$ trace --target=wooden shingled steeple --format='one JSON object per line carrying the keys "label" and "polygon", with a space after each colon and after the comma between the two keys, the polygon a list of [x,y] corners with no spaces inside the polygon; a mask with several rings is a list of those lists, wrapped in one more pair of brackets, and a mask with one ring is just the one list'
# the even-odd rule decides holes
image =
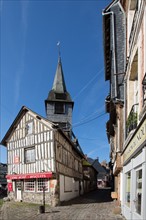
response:
{"label": "wooden shingled steeple", "polygon": [[74,103],[71,98],[71,97],[66,88],[66,86],[63,71],[61,59],[60,55],[60,51],[59,50],[59,55],[57,67],[56,71],[52,88],[48,95],[47,99],[45,101],[46,115],[48,120],[58,124],[63,130],[70,130],[71,132],[72,122],[72,112]]}

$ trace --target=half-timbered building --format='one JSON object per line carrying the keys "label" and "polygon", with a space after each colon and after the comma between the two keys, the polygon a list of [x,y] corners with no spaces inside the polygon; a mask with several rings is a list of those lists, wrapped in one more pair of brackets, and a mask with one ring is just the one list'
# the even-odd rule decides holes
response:
{"label": "half-timbered building", "polygon": [[7,149],[8,172],[7,177],[9,197],[15,199],[15,200],[41,203],[43,198],[43,192],[45,189],[45,202],[53,206],[58,204],[62,201],[68,200],[79,195],[83,190],[83,181],[82,160],[84,156],[77,140],[72,134],[71,123],[72,116],[73,102],[68,92],[67,92],[63,74],[61,59],[59,59],[52,90],[50,91],[45,103],[47,117],[45,118],[36,113],[27,107],[23,106],[1,142]]}

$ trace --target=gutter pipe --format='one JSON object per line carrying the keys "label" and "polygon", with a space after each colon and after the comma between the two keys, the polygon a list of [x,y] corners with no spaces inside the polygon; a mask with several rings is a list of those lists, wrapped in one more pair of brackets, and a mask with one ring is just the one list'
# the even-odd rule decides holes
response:
{"label": "gutter pipe", "polygon": [[116,60],[115,45],[115,25],[114,16],[114,12],[112,11],[108,12],[102,12],[103,17],[104,16],[109,15],[111,15],[112,21],[112,27],[113,41],[113,53],[114,57],[113,55],[114,60],[113,65],[114,63],[114,73],[115,87],[115,99],[117,96],[117,76],[116,75],[117,71]]}

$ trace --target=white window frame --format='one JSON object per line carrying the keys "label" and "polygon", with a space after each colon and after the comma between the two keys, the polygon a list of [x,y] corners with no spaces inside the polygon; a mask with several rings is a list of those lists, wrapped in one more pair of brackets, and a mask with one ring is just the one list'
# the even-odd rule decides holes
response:
{"label": "white window frame", "polygon": [[[143,193],[142,195],[143,189],[142,179],[143,177],[143,170],[141,165],[140,168],[139,166],[136,170],[135,168],[135,182],[136,180],[135,185],[135,196],[134,194],[135,207],[134,207],[136,214],[140,215],[141,217],[142,213],[142,201]],[[136,184],[138,184],[137,179],[138,181],[137,175],[140,170],[141,170],[142,174],[141,172],[142,175],[141,180],[140,184],[141,183],[141,206],[140,213],[138,212],[138,208],[136,207],[137,199],[137,190],[140,189],[139,187],[138,189],[138,185]]]}
{"label": "white window frame", "polygon": [[25,129],[25,133],[26,135],[30,135],[33,134],[33,130],[34,126],[33,121],[30,121],[26,123]]}
{"label": "white window frame", "polygon": [[[131,195],[132,197],[131,192],[131,179],[132,181],[131,175],[131,171],[127,171],[129,172],[125,173],[125,178],[126,182],[125,180],[125,205],[130,208],[131,204],[131,197],[132,199]],[[129,188],[129,196],[130,194],[129,203],[127,200],[127,194],[126,193],[128,193],[127,189],[126,191],[127,185],[128,181],[127,183],[128,177],[127,179],[129,173],[130,175],[130,179],[129,184],[130,190]]]}
{"label": "white window frame", "polygon": [[[27,192],[35,192],[35,187],[36,189],[35,184],[35,180],[33,179],[28,179],[30,180],[25,180],[24,183],[24,191]],[[28,187],[30,188],[30,190],[25,188]],[[28,186],[27,187],[27,185],[28,185]],[[29,187],[29,185],[30,185],[30,186]]]}
{"label": "white window frame", "polygon": [[37,192],[43,192],[43,188],[45,185],[45,192],[49,192],[50,184],[49,179],[44,178],[40,178],[38,179],[37,180]]}
{"label": "white window frame", "polygon": [[[25,163],[34,163],[35,161],[35,147],[29,147],[24,149],[24,153]],[[32,152],[31,151],[33,151],[33,155]],[[30,153],[29,154],[29,155],[26,154]],[[31,159],[28,159],[29,158]]]}

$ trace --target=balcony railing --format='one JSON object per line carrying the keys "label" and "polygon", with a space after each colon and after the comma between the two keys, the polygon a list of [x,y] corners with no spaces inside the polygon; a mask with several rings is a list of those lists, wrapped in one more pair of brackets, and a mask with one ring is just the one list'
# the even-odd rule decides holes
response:
{"label": "balcony railing", "polygon": [[134,104],[132,107],[127,119],[126,124],[126,135],[127,137],[130,132],[131,131],[135,129],[136,129],[137,125],[137,117],[138,119],[137,114],[137,108],[138,104]]}

